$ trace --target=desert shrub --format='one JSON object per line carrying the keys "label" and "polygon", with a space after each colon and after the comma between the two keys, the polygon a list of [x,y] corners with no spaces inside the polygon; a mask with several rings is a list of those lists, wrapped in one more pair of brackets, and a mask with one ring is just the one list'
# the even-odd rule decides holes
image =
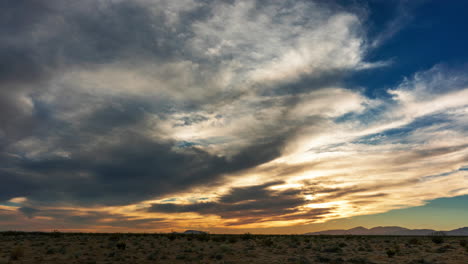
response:
{"label": "desert shrub", "polygon": [[109,236],[109,241],[119,241],[120,239],[120,235],[118,234],[113,234]]}
{"label": "desert shrub", "polygon": [[225,239],[227,239],[225,235],[216,235],[212,237],[212,241],[217,242],[223,242],[227,240]]}
{"label": "desert shrub", "polygon": [[353,257],[355,258],[351,258],[347,260],[349,263],[356,264],[370,264],[374,263],[366,258],[360,257]]}
{"label": "desert shrub", "polygon": [[468,245],[467,240],[460,240],[459,242],[460,246],[465,247]]}
{"label": "desert shrub", "polygon": [[182,251],[187,253],[191,253],[194,251],[190,248],[186,248]]}
{"label": "desert shrub", "polygon": [[432,242],[434,242],[436,244],[440,244],[444,242],[444,238],[441,236],[434,236],[431,238]]}
{"label": "desert shrub", "polygon": [[289,243],[288,244],[289,248],[298,248],[298,243],[291,242]]}
{"label": "desert shrub", "polygon": [[66,247],[64,246],[62,247],[57,251],[61,254],[64,255],[65,255],[67,251],[66,252]]}
{"label": "desert shrub", "polygon": [[345,263],[345,260],[341,257],[337,257],[339,258],[336,258],[333,260],[332,261],[333,264],[338,264]]}
{"label": "desert shrub", "polygon": [[455,249],[453,247],[449,245],[444,245],[446,246],[443,246],[437,249],[436,252],[439,253],[444,253],[450,250]]}
{"label": "desert shrub", "polygon": [[338,246],[330,246],[332,247],[327,247],[322,250],[323,252],[332,253],[341,253],[342,251],[342,249]]}
{"label": "desert shrub", "polygon": [[196,259],[201,260],[203,260],[205,256],[203,253],[199,253],[198,255],[197,253]]}
{"label": "desert shrub", "polygon": [[222,244],[220,247],[220,250],[225,253],[227,253],[232,252],[232,248],[230,246],[226,244]]}
{"label": "desert shrub", "polygon": [[124,242],[120,242],[116,244],[116,247],[120,250],[125,250],[126,248],[126,243]]}
{"label": "desert shrub", "polygon": [[243,240],[248,240],[253,239],[253,235],[250,233],[245,233],[243,234],[239,237]]}
{"label": "desert shrub", "polygon": [[207,233],[200,233],[202,234],[198,234],[196,237],[198,241],[202,241],[205,242],[210,240],[210,235]]}
{"label": "desert shrub", "polygon": [[24,249],[22,247],[18,246],[16,247],[12,250],[10,254],[10,258],[13,260],[17,260],[23,257],[24,255]]}
{"label": "desert shrub", "polygon": [[274,245],[274,241],[273,240],[269,238],[266,238],[262,240],[262,245],[268,247],[270,247]]}
{"label": "desert shrub", "polygon": [[62,233],[61,232],[57,230],[53,230],[52,234],[51,232],[52,237],[58,238],[62,236]]}
{"label": "desert shrub", "polygon": [[167,237],[170,241],[174,241],[177,237],[178,236],[174,233],[169,233],[168,235],[167,233]]}
{"label": "desert shrub", "polygon": [[237,242],[237,238],[235,236],[231,236],[228,238],[228,242],[231,243],[236,243]]}
{"label": "desert shrub", "polygon": [[409,244],[414,245],[419,245],[420,243],[419,239],[417,238],[411,238],[408,242]]}
{"label": "desert shrub", "polygon": [[182,254],[179,255],[178,256],[177,254],[176,259],[181,260],[187,259],[186,258],[186,256]]}
{"label": "desert shrub", "polygon": [[387,256],[390,258],[394,257],[396,253],[396,251],[391,249],[388,249],[386,252]]}
{"label": "desert shrub", "polygon": [[211,255],[211,258],[214,259],[218,260],[222,260],[224,256],[221,254],[215,254]]}
{"label": "desert shrub", "polygon": [[297,262],[297,263],[302,264],[311,264],[311,261],[305,256],[300,256]]}
{"label": "desert shrub", "polygon": [[342,248],[347,246],[347,244],[343,242],[339,243],[338,246]]}
{"label": "desert shrub", "polygon": [[316,260],[321,263],[327,263],[331,261],[331,259],[327,257],[319,255],[316,257]]}
{"label": "desert shrub", "polygon": [[294,235],[290,237],[291,243],[297,243],[295,244],[300,243],[299,238],[295,235]]}
{"label": "desert shrub", "polygon": [[411,262],[408,263],[412,264],[430,264],[434,263],[423,258],[419,258],[421,259],[416,259],[411,261]]}

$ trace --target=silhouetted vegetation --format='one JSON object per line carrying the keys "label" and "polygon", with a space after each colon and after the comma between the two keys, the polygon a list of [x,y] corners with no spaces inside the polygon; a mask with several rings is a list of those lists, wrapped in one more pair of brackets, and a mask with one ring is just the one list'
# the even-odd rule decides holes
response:
{"label": "silhouetted vegetation", "polygon": [[[425,237],[357,236],[318,236],[296,235],[257,235],[248,233],[238,235],[199,233],[161,233],[145,234],[123,233],[94,233],[32,232],[10,232],[0,232],[0,242],[3,246],[0,250],[0,263],[63,263],[77,264],[82,263],[210,263],[351,263],[359,264],[395,263],[442,263],[444,258],[455,258],[460,264],[468,252],[467,242],[465,238],[436,235]],[[437,243],[441,238],[443,242]]]}

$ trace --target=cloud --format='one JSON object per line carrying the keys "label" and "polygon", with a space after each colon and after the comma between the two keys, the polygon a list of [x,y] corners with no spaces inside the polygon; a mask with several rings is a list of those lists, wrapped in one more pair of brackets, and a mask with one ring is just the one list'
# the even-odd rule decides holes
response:
{"label": "cloud", "polygon": [[243,225],[253,223],[258,224],[267,221],[279,221],[294,220],[307,218],[307,221],[313,221],[321,218],[332,211],[328,208],[319,210],[304,210],[299,207],[306,205],[307,201],[302,194],[301,190],[294,189],[280,190],[273,190],[269,188],[285,182],[268,182],[263,184],[250,186],[232,188],[225,194],[219,197],[217,201],[207,202],[199,202],[190,204],[160,203],[152,204],[147,210],[148,212],[169,213],[182,213],[193,212],[204,215],[208,214],[217,215],[224,219],[231,220],[227,222],[227,226]]}
{"label": "cloud", "polygon": [[34,208],[28,207],[21,207],[17,210],[19,211],[29,218],[32,218],[35,214],[39,212],[39,210]]}
{"label": "cloud", "polygon": [[[255,156],[248,148],[229,158],[215,156],[195,147],[175,148],[173,142],[159,142],[146,138],[139,134],[117,133],[105,135],[108,141],[94,146],[86,146],[79,148],[81,141],[72,142],[73,138],[69,138],[68,146],[63,146],[66,154],[51,156],[44,159],[13,158],[3,165],[17,168],[16,173],[12,172],[11,180],[6,195],[16,197],[23,193],[27,185],[20,184],[23,179],[31,185],[26,196],[30,199],[37,199],[51,203],[58,201],[88,204],[125,204],[157,197],[172,192],[181,191],[195,185],[215,184],[222,174],[236,172],[255,166],[278,156],[277,142],[267,142],[255,146]],[[110,183],[112,188],[108,188]]]}
{"label": "cloud", "polygon": [[[358,71],[382,66],[382,62],[368,62],[365,58],[369,42],[361,14],[332,5],[310,1],[87,1],[6,1],[0,3],[0,33],[5,37],[0,46],[0,195],[0,202],[23,196],[26,202],[15,208],[18,219],[46,228],[48,219],[63,219],[72,226],[84,228],[107,218],[115,219],[113,226],[125,228],[141,220],[141,229],[152,223],[162,228],[190,221],[200,223],[200,215],[211,225],[241,226],[297,224],[383,211],[398,207],[421,204],[428,199],[465,193],[452,187],[466,184],[466,153],[466,79],[463,74],[440,66],[413,75],[389,91],[390,98],[369,98],[359,90],[348,88],[343,78]],[[174,197],[175,203],[161,202]]]}
{"label": "cloud", "polygon": [[[23,195],[39,200],[106,204],[134,202],[160,196],[176,190],[181,191],[194,185],[218,182],[224,174],[236,172],[253,167],[278,157],[285,143],[304,123],[319,122],[320,116],[307,117],[304,113],[305,101],[288,95],[262,96],[251,92],[261,80],[251,75],[258,70],[282,72],[271,62],[278,60],[279,68],[286,61],[278,55],[294,52],[314,53],[313,47],[330,46],[330,53],[337,53],[345,38],[360,43],[359,21],[352,13],[335,13],[326,6],[306,2],[253,4],[245,2],[186,3],[172,4],[166,1],[68,2],[38,1],[31,5],[38,5],[31,26],[13,22],[23,15],[22,10],[32,8],[27,2],[9,2],[4,4],[15,16],[8,16],[7,23],[15,28],[8,39],[9,46],[2,49],[6,57],[19,43],[24,57],[12,58],[11,63],[25,63],[36,68],[12,67],[26,76],[37,76],[31,79],[20,77],[9,81],[22,86],[20,90],[5,88],[1,91],[22,104],[25,120],[17,121],[30,126],[26,129],[14,124],[8,126],[22,131],[15,136],[5,128],[1,132],[7,167],[1,169],[6,178],[13,178],[6,199]],[[301,76],[310,74],[312,65],[322,65],[327,72],[348,70],[361,62],[361,44],[346,49],[354,59],[345,66],[319,52],[296,66]],[[12,117],[21,110],[7,105],[3,123],[16,122]],[[206,53],[207,46],[220,46],[218,54]],[[309,97],[326,99],[327,92],[309,94]],[[334,37],[320,41],[329,31],[339,29]],[[252,28],[237,28],[240,20],[248,21]],[[262,40],[250,30],[270,34]],[[221,29],[215,26],[220,19],[229,22]],[[289,29],[294,35],[287,39],[280,35]],[[198,120],[181,126],[179,120]],[[129,189],[134,190],[131,195],[121,196]],[[182,149],[177,142],[189,142]],[[218,44],[223,38],[231,44]],[[314,89],[327,88],[318,83]],[[113,188],[107,189],[109,181],[113,181]],[[5,76],[11,79],[14,74],[6,72]],[[298,109],[288,115],[288,108]],[[63,187],[72,182],[73,188]],[[153,181],[158,187],[149,187]],[[259,55],[246,54],[247,50]],[[320,54],[320,64],[315,61]]]}
{"label": "cloud", "polygon": [[0,209],[0,220],[1,218],[0,228],[4,229],[18,229],[30,231],[48,231],[57,229],[61,231],[88,231],[97,232],[101,231],[114,232],[122,228],[128,228],[136,231],[138,230],[151,228],[153,230],[162,229],[170,227],[170,223],[161,218],[145,218],[128,216],[116,213],[110,213],[101,211],[91,210],[61,209],[47,209],[39,210],[35,208],[23,207],[16,212],[11,210],[4,210]]}

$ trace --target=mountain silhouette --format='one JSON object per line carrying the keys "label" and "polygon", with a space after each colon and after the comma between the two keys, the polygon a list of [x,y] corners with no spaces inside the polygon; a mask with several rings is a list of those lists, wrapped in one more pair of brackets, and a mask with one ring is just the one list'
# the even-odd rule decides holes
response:
{"label": "mountain silhouette", "polygon": [[325,230],[323,231],[306,233],[306,235],[371,235],[410,236],[425,236],[433,234],[436,232],[441,232],[446,235],[451,236],[468,236],[468,227],[460,228],[448,231],[438,231],[430,229],[410,229],[397,226],[380,226],[369,229],[368,229],[361,226],[350,229],[345,229]]}

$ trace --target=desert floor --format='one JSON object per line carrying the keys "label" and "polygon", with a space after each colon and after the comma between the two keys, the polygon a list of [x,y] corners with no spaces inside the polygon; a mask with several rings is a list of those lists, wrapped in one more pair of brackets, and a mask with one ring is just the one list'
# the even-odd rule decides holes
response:
{"label": "desert floor", "polygon": [[277,263],[462,263],[468,263],[468,237],[397,237],[375,236],[316,236],[294,235],[200,235],[160,234],[87,234],[2,232],[0,236],[0,263],[81,263],[85,264],[104,263],[264,263],[272,264]]}

